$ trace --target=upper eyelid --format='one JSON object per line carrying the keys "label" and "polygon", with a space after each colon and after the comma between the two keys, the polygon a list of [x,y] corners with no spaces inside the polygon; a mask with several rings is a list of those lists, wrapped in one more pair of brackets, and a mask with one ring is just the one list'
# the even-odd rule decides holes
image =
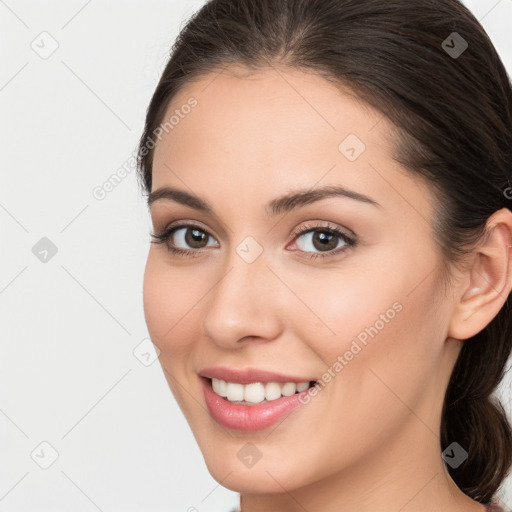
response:
{"label": "upper eyelid", "polygon": [[[347,228],[339,226],[329,221],[305,221],[300,228],[292,230],[290,234],[301,235],[313,231],[319,231],[323,229],[327,231],[332,230],[339,232],[349,238],[356,238],[356,234]],[[326,224],[315,224],[315,222],[323,222]]]}
{"label": "upper eyelid", "polygon": [[[162,232],[168,231],[173,233],[180,229],[192,227],[192,228],[196,227],[208,234],[210,236],[216,239],[211,233],[208,228],[202,226],[200,222],[196,221],[189,221],[191,222],[183,221],[176,221],[175,225],[172,223],[167,226],[163,228]],[[219,243],[217,239],[218,244]]]}

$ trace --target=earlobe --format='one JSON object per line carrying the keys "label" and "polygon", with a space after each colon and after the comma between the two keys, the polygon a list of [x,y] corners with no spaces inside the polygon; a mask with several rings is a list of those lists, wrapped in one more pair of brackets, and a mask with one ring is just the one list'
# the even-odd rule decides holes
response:
{"label": "earlobe", "polygon": [[468,339],[482,330],[489,324],[502,308],[512,288],[512,212],[505,207],[492,215],[487,221],[487,233],[484,238],[474,249],[471,266],[466,269],[467,274],[465,279],[461,280],[464,284],[460,290],[459,297],[453,312],[448,331],[448,336],[460,340]]}

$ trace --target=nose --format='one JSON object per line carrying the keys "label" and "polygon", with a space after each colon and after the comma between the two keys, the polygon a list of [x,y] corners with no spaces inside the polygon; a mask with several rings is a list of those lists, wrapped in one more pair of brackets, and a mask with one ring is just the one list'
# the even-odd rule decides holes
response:
{"label": "nose", "polygon": [[254,262],[246,262],[234,249],[226,264],[219,273],[219,277],[207,297],[206,312],[203,321],[203,327],[205,335],[221,348],[237,348],[244,346],[246,342],[257,340],[265,340],[269,341],[277,338],[281,332],[283,315],[283,303],[286,299],[283,295],[282,284],[267,266],[267,261],[263,253]]}

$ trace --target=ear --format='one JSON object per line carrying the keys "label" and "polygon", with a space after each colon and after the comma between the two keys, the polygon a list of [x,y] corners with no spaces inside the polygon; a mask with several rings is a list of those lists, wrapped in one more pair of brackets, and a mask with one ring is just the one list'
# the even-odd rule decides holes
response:
{"label": "ear", "polygon": [[456,302],[448,330],[448,336],[460,340],[465,340],[477,334],[489,324],[502,308],[512,288],[512,212],[507,208],[502,208],[489,218],[486,225],[487,233],[474,249],[470,258],[471,264],[467,267],[456,296]]}

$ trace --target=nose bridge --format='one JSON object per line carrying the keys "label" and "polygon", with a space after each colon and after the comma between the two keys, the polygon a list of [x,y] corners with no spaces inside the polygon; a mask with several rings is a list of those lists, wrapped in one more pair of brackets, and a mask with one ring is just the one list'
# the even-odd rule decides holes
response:
{"label": "nose bridge", "polygon": [[[249,235],[242,239],[237,245],[233,245],[226,256],[225,263],[225,278],[219,283],[219,287],[224,289],[227,295],[234,294],[235,299],[238,294],[238,300],[251,292],[261,291],[262,285],[269,278],[268,274],[270,273],[267,267],[268,259],[268,251],[264,250],[263,243],[258,242],[254,237]],[[255,304],[254,300],[248,302]]]}
{"label": "nose bridge", "polygon": [[207,312],[204,319],[204,329],[206,334],[217,343],[226,346],[231,346],[244,337],[254,337],[271,339],[277,336],[280,326],[280,321],[278,317],[277,290],[273,289],[280,284],[267,267],[267,259],[263,246],[252,237],[246,237],[236,246],[232,248],[222,267],[222,273],[211,291]]}

